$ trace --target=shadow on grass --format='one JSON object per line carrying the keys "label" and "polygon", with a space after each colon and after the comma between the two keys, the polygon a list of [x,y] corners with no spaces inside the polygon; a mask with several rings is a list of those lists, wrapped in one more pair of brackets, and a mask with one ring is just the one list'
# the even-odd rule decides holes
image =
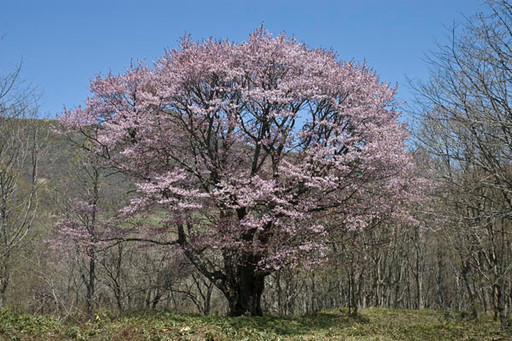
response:
{"label": "shadow on grass", "polygon": [[294,336],[307,335],[313,332],[325,332],[333,328],[340,329],[354,326],[360,324],[364,324],[369,323],[369,319],[361,315],[354,316],[338,311],[323,312],[297,317],[279,317],[275,316],[253,317],[248,317],[226,318],[223,324],[227,325],[232,328],[238,328],[253,329],[259,331],[269,331],[281,336]]}

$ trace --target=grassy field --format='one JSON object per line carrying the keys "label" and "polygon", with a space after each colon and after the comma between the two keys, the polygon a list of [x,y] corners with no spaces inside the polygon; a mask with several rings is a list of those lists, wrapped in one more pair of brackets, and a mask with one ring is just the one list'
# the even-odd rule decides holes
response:
{"label": "grassy field", "polygon": [[56,318],[13,313],[5,310],[0,312],[0,340],[220,340],[376,340],[512,340],[512,337],[499,330],[499,326],[489,318],[483,318],[477,321],[465,319],[463,314],[427,310],[419,311],[401,311],[382,309],[369,309],[363,310],[360,316],[352,317],[341,311],[324,312],[308,316],[284,318],[276,317],[247,317],[231,318],[227,317],[179,315],[166,312],[141,312],[115,317],[111,317],[106,314],[98,314],[93,321],[82,323],[70,321],[61,321]]}

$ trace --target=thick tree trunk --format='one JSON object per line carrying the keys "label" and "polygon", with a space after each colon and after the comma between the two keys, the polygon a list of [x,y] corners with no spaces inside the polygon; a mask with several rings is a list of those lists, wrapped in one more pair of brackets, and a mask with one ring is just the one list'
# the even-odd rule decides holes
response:
{"label": "thick tree trunk", "polygon": [[263,312],[261,306],[261,300],[264,289],[264,276],[254,271],[255,270],[253,266],[243,266],[241,265],[236,267],[237,269],[237,275],[232,277],[230,281],[226,285],[227,289],[223,292],[228,301],[229,309],[229,316],[240,316],[245,314],[249,314],[252,316],[262,316]]}
{"label": "thick tree trunk", "polygon": [[[264,289],[264,281],[268,273],[261,272],[258,268],[258,264],[262,258],[260,254],[244,253],[235,257],[231,253],[226,250],[223,255],[224,261],[224,269],[220,270],[213,270],[208,261],[205,261],[200,254],[195,252],[188,244],[184,224],[178,224],[178,243],[184,247],[185,254],[192,264],[222,292],[228,301],[230,316],[240,316],[247,313],[253,316],[262,316],[261,300]],[[244,236],[244,240],[248,241],[252,239],[254,231],[248,231]],[[186,229],[190,230],[188,224]],[[239,214],[239,217],[244,214]]]}

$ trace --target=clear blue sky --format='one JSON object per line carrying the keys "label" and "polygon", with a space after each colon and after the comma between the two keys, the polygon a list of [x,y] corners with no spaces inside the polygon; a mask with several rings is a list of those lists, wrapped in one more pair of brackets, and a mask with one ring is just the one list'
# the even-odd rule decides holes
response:
{"label": "clear blue sky", "polygon": [[435,47],[434,41],[447,42],[447,27],[486,8],[480,0],[327,0],[305,1],[297,0],[219,1],[109,0],[2,0],[0,7],[0,70],[2,75],[23,59],[23,79],[39,88],[42,94],[40,104],[42,114],[51,117],[62,110],[63,106],[73,107],[82,103],[87,96],[89,82],[97,73],[122,72],[132,60],[144,59],[151,60],[161,55],[166,47],[175,47],[183,34],[189,33],[196,39],[211,37],[242,41],[263,22],[268,30],[275,34],[285,31],[313,47],[331,48],[338,52],[342,59],[368,62],[385,81],[399,85],[399,100],[410,101],[412,97],[406,81],[407,77],[420,80],[427,78],[427,68],[424,62],[424,54]]}

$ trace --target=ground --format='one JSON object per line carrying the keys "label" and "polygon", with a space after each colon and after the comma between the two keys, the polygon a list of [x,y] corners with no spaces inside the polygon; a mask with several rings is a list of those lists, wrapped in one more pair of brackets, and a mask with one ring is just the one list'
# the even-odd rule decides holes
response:
{"label": "ground", "polygon": [[366,309],[357,317],[351,317],[344,311],[329,311],[301,317],[232,317],[180,315],[167,312],[139,312],[116,316],[111,316],[107,313],[98,313],[93,321],[80,322],[70,319],[63,321],[56,318],[36,315],[18,314],[5,310],[0,312],[0,340],[174,340],[212,340],[225,341],[244,340],[248,341],[257,340],[354,340],[440,340],[512,340],[512,335],[500,330],[499,325],[486,316],[477,321],[469,319],[464,313],[434,311],[430,310],[414,311],[403,311],[383,309]]}

